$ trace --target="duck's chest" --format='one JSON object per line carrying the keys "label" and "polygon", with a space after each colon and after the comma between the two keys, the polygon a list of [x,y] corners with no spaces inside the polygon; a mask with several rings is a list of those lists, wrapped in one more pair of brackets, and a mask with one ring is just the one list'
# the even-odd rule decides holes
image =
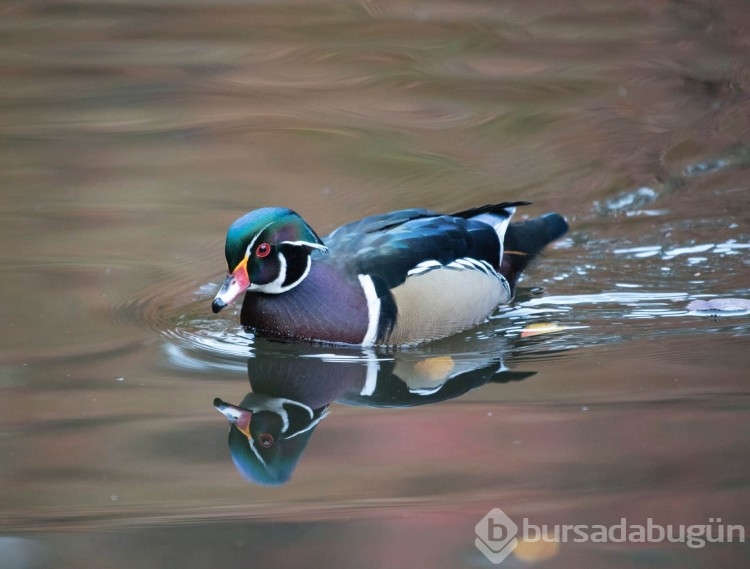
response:
{"label": "duck's chest", "polygon": [[367,297],[359,281],[355,278],[346,278],[329,265],[321,263],[314,263],[307,277],[299,285],[282,294],[246,293],[241,312],[241,324],[265,334],[288,338],[360,344],[366,336],[369,322]]}

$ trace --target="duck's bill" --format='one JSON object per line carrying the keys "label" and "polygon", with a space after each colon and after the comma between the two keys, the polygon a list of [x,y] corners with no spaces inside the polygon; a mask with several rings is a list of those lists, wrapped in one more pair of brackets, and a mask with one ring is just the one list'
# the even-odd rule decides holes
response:
{"label": "duck's bill", "polygon": [[244,267],[238,267],[234,272],[228,275],[224,283],[212,302],[212,309],[215,314],[220,311],[246,290],[250,284],[247,272]]}
{"label": "duck's bill", "polygon": [[252,418],[252,412],[246,409],[224,402],[219,397],[214,400],[214,407],[225,416],[229,422],[235,425],[245,436],[250,437],[250,422]]}

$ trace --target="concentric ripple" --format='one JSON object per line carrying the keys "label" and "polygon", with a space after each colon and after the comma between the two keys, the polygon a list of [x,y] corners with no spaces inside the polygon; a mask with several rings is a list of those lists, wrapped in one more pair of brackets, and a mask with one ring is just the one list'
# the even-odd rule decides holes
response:
{"label": "concentric ripple", "polygon": [[137,348],[142,342],[142,336],[118,325],[120,318],[115,307],[122,292],[138,283],[152,281],[156,273],[147,267],[123,262],[116,263],[97,259],[82,261],[76,258],[63,259],[38,259],[31,263],[20,260],[10,260],[0,266],[4,283],[3,324],[8,332],[0,356],[5,361],[19,361],[24,365],[32,361],[71,359],[108,354],[123,353]]}
{"label": "concentric ripple", "polygon": [[213,296],[220,285],[220,280],[196,284],[193,278],[171,274],[161,274],[146,286],[134,292],[132,296],[112,307],[116,318],[121,322],[136,326],[162,339],[165,343],[165,349],[171,362],[181,368],[198,370],[210,368],[233,369],[244,367],[242,363],[250,354],[250,347],[253,342],[253,335],[245,332],[239,324],[239,309],[231,307],[219,315],[212,314],[210,304]]}

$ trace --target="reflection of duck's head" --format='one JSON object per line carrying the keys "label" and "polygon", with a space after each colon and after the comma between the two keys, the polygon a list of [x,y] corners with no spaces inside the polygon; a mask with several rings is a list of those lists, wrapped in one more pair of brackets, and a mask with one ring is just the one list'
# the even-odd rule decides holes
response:
{"label": "reflection of duck's head", "polygon": [[485,353],[466,349],[466,341],[461,337],[439,341],[417,351],[387,352],[379,353],[372,351],[359,352],[327,346],[289,344],[257,339],[254,345],[255,357],[248,358],[247,369],[252,392],[247,394],[239,406],[231,405],[217,398],[213,404],[230,422],[229,446],[233,461],[240,472],[249,482],[278,486],[288,481],[316,425],[327,413],[328,406],[335,401],[357,406],[380,407],[404,407],[424,405],[452,399],[489,383],[508,383],[529,377],[536,372],[511,372],[501,363],[506,341],[503,337],[488,337]]}
{"label": "reflection of duck's head", "polygon": [[214,399],[214,405],[232,424],[229,435],[229,445],[232,458],[238,470],[249,481],[267,485],[276,485],[285,483],[290,477],[305,447],[312,432],[319,422],[327,413],[326,407],[315,410],[297,401],[254,393],[248,393],[239,406],[227,403],[218,398]]}

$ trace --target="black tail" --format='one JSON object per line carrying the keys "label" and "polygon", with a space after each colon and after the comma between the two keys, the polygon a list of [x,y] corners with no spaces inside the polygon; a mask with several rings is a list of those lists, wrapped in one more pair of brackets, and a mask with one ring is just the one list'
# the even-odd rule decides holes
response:
{"label": "black tail", "polygon": [[566,233],[569,226],[562,216],[556,213],[549,213],[540,217],[526,221],[510,224],[506,232],[504,242],[504,251],[500,273],[505,275],[513,289],[520,274],[543,248]]}

